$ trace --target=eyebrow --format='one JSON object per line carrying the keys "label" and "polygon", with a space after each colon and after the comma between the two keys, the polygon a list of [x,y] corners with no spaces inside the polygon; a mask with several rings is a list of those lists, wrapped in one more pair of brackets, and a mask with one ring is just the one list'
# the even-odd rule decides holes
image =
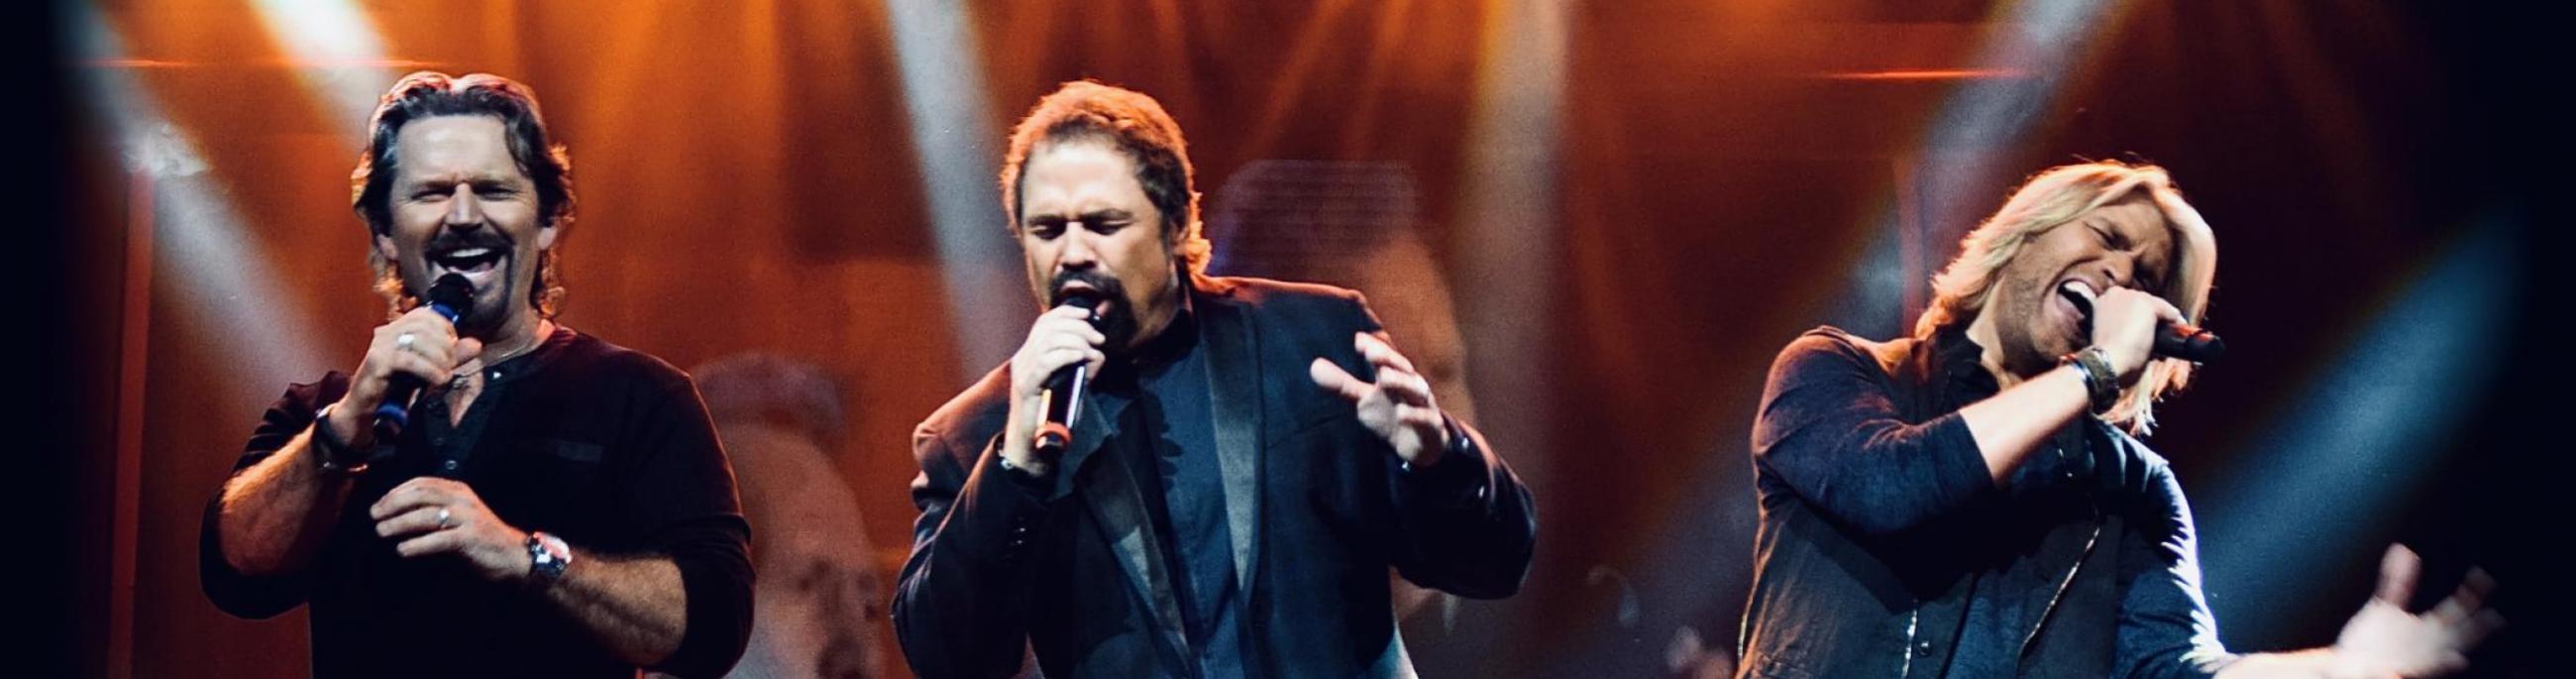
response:
{"label": "eyebrow", "polygon": [[460,184],[470,185],[478,188],[501,187],[513,186],[516,182],[516,178],[504,175],[485,173],[477,173],[469,175],[445,175],[419,179],[398,181],[397,186],[415,190],[422,187],[449,186]]}
{"label": "eyebrow", "polygon": [[1113,208],[1092,211],[1070,216],[1059,214],[1032,214],[1025,221],[1030,224],[1054,224],[1077,221],[1085,223],[1094,223],[1114,221],[1131,221],[1135,218],[1131,211]]}

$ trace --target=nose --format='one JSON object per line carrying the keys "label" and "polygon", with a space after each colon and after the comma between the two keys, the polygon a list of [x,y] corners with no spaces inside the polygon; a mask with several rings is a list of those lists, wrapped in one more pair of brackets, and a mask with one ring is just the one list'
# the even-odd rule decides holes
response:
{"label": "nose", "polygon": [[2113,252],[2104,256],[2102,274],[2108,284],[2118,287],[2132,287],[2136,266],[2136,255],[2125,252]]}
{"label": "nose", "polygon": [[466,184],[460,184],[453,189],[453,194],[448,202],[449,209],[446,214],[444,224],[457,230],[468,231],[482,227],[486,223],[479,204],[479,198],[471,186]]}
{"label": "nose", "polygon": [[1093,234],[1081,224],[1073,223],[1066,226],[1063,236],[1059,239],[1062,243],[1057,262],[1059,268],[1067,270],[1088,269],[1098,265],[1099,255],[1096,244],[1091,242]]}

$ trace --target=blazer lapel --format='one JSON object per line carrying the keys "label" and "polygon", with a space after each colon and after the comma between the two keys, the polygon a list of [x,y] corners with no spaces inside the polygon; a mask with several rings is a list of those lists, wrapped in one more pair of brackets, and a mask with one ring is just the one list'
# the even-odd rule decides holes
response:
{"label": "blazer lapel", "polygon": [[[1062,473],[1067,476],[1079,475],[1084,501],[1094,515],[1094,521],[1120,565],[1129,586],[1150,609],[1157,622],[1154,632],[1174,663],[1195,656],[1188,646],[1171,576],[1166,569],[1162,546],[1144,506],[1142,492],[1129,466],[1113,459],[1082,469],[1076,452],[1088,458],[1110,434],[1106,414],[1089,407],[1088,412],[1066,452],[1067,465]],[[1098,432],[1086,437],[1080,432]]]}
{"label": "blazer lapel", "polygon": [[1238,591],[1249,601],[1259,541],[1262,466],[1260,443],[1262,415],[1257,339],[1242,308],[1229,300],[1212,294],[1198,304],[1207,363],[1215,439],[1224,487],[1224,496]]}

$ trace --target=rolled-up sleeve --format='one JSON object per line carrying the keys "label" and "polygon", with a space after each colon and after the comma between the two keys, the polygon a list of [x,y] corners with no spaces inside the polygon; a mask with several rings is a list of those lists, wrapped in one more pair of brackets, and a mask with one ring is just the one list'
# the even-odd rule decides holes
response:
{"label": "rolled-up sleeve", "polygon": [[[201,589],[218,609],[238,617],[258,619],[272,618],[307,602],[313,582],[310,567],[283,574],[260,576],[242,573],[226,559],[220,529],[223,489],[220,484],[204,509],[199,549]],[[249,467],[258,464],[310,428],[321,404],[338,399],[347,384],[344,376],[334,372],[318,383],[291,385],[283,395],[265,411],[223,485]]]}
{"label": "rolled-up sleeve", "polygon": [[2171,469],[2159,465],[2149,468],[2140,502],[2130,514],[2129,545],[2124,545],[2119,562],[2119,578],[2124,588],[2118,617],[2117,676],[2137,678],[2207,678],[2235,658],[2220,644],[2214,619],[2203,597],[2192,515]]}
{"label": "rolled-up sleeve", "polygon": [[1916,423],[1905,422],[1890,396],[1883,372],[1874,358],[1834,334],[1819,331],[1805,334],[1782,351],[1772,367],[1751,441],[1758,474],[1777,480],[1825,517],[1869,536],[1899,533],[1957,509],[1995,487],[1980,450],[1956,411]]}

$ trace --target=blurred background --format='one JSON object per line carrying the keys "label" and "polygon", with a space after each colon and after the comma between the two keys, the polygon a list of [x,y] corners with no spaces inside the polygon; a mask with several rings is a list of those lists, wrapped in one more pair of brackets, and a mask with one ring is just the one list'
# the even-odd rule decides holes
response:
{"label": "blurred background", "polygon": [[1367,291],[1396,337],[1536,492],[1541,528],[1535,566],[1519,597],[1489,602],[1416,595],[1404,600],[1407,642],[1426,676],[1720,676],[1731,670],[1756,520],[1746,438],[1771,355],[1801,331],[1824,323],[1883,338],[1906,330],[1958,240],[2026,175],[2068,161],[2117,159],[2164,164],[2217,231],[2223,261],[2209,321],[2233,352],[2165,406],[2151,444],[2172,459],[2199,519],[2208,592],[2224,640],[2237,651],[2323,645],[2368,596],[2381,548],[2400,540],[2426,554],[2428,601],[2476,563],[2495,573],[2509,629],[2477,654],[2476,676],[2547,676],[2571,591],[2562,563],[2566,356],[2556,342],[2564,175],[2567,73],[2538,18],[2449,3],[2033,1],[1419,0],[1219,3],[1170,0],[599,2],[276,0],[103,0],[37,3],[13,49],[31,179],[9,186],[29,240],[11,283],[34,307],[26,361],[45,397],[26,409],[28,529],[63,546],[32,550],[36,668],[58,658],[71,676],[293,677],[308,672],[303,613],[251,622],[219,614],[200,593],[194,568],[199,517],[262,409],[288,385],[352,367],[380,313],[348,187],[374,98],[406,71],[493,72],[532,84],[573,161],[580,208],[562,246],[566,324],[693,369],[719,414],[755,522],[765,607],[745,676],[905,676],[882,601],[911,539],[909,427],[1007,356],[1033,314],[993,181],[1009,124],[1060,81],[1090,77],[1157,96],[1188,132],[1220,273],[1331,282]]}

